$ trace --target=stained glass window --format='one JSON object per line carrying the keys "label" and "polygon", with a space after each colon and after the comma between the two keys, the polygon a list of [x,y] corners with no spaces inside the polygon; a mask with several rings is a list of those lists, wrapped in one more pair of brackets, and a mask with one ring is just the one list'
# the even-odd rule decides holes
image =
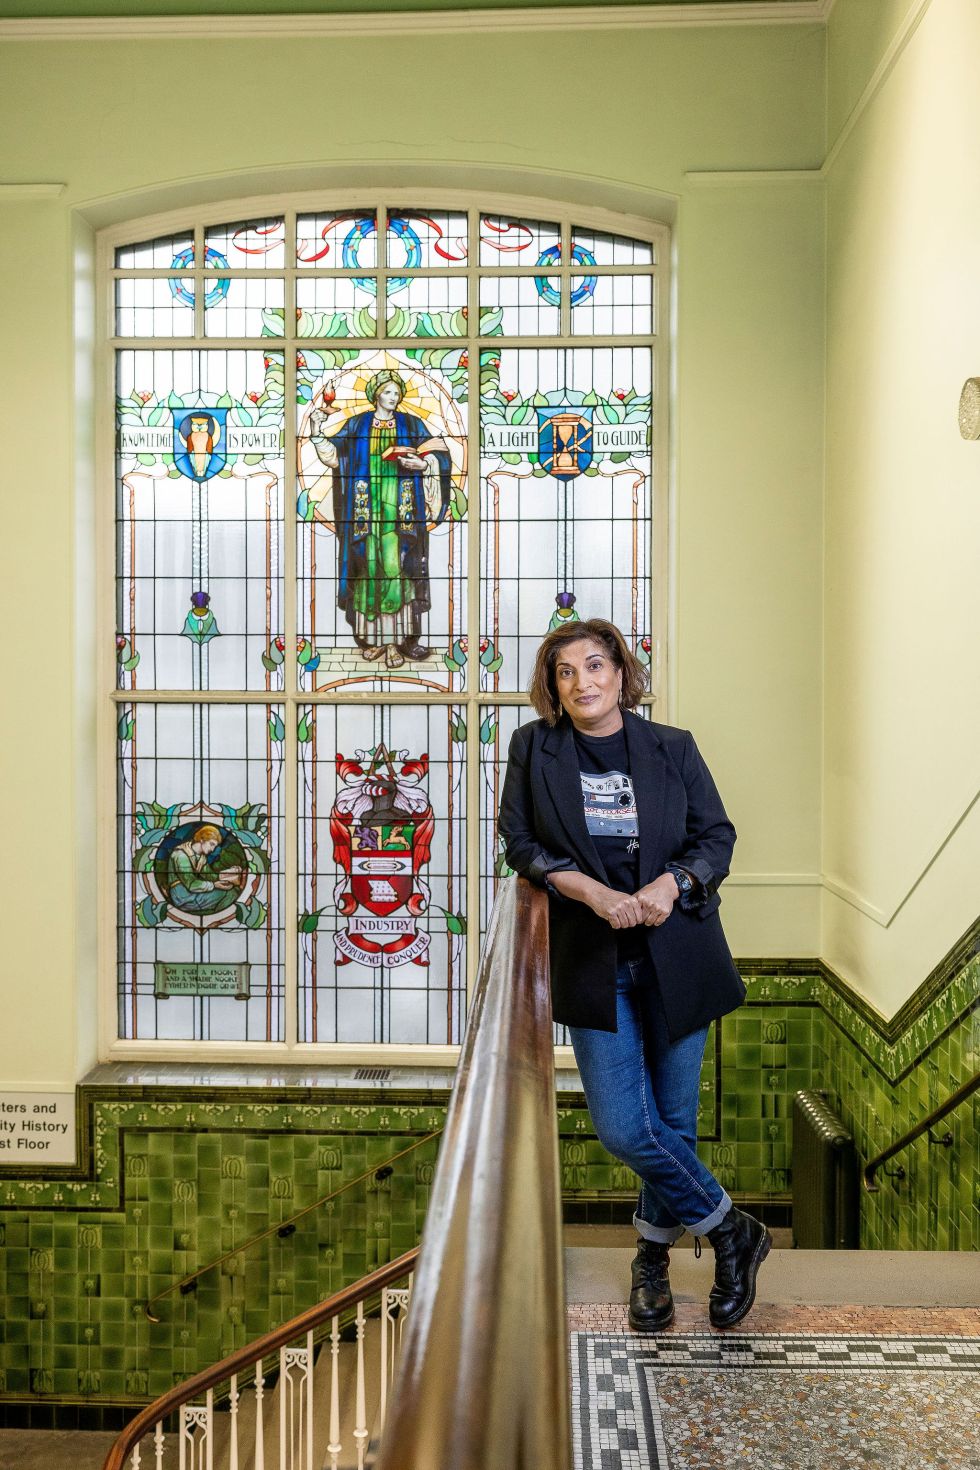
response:
{"label": "stained glass window", "polygon": [[483,933],[504,861],[495,821],[510,732],[531,716],[524,694],[538,641],[549,628],[597,614],[617,622],[659,689],[664,605],[663,334],[665,231],[658,225],[633,234],[613,223],[411,201],[397,206],[270,208],[251,217],[216,218],[133,241],[133,230],[103,240],[115,377],[115,645],[116,817],[115,822],[117,1013],[122,1041],[285,1043],[288,1048],[453,1047],[460,1041]]}

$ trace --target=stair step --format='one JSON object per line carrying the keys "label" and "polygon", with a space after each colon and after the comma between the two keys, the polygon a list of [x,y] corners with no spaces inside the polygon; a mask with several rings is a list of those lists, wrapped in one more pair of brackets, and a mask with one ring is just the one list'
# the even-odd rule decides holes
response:
{"label": "stair step", "polygon": [[[774,1248],[760,1271],[757,1286],[757,1303],[779,1305],[862,1305],[884,1307],[980,1307],[980,1278],[975,1255],[969,1252],[814,1251]],[[565,1252],[567,1304],[624,1304],[630,1277],[629,1268],[635,1249],[571,1246]],[[673,1250],[670,1263],[671,1288],[677,1303],[706,1303],[713,1276],[713,1254],[709,1245],[698,1260],[691,1249]]]}

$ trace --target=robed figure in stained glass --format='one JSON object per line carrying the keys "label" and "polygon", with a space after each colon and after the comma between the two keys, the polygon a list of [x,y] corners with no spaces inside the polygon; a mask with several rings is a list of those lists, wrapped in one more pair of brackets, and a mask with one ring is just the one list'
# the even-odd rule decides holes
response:
{"label": "robed figure in stained glass", "polygon": [[421,616],[431,608],[428,562],[428,531],[445,518],[451,494],[451,459],[444,438],[429,435],[423,420],[399,409],[407,388],[399,372],[385,368],[369,380],[364,391],[372,409],[349,417],[335,434],[324,434],[325,410],[315,408],[310,419],[311,442],[321,463],[334,473],[334,522],[338,539],[338,600],[364,657],[397,669],[408,659],[424,659],[433,651],[420,642]]}

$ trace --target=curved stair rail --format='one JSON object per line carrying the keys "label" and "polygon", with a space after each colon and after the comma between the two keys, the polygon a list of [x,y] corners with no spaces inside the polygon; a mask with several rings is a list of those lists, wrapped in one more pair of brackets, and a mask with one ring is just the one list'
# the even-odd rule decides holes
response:
{"label": "curved stair rail", "polygon": [[[379,1390],[381,1423],[397,1363],[404,1321],[410,1305],[411,1277],[419,1252],[417,1247],[168,1391],[139,1413],[119,1435],[104,1461],[103,1470],[141,1470],[173,1463],[169,1445],[176,1433],[180,1470],[215,1470],[220,1465],[232,1470],[265,1470],[271,1428],[281,1470],[337,1470],[340,1464],[364,1466],[372,1429],[368,1416],[365,1303],[380,1293],[381,1313],[375,1386]],[[348,1444],[344,1443],[341,1396],[341,1316],[356,1308],[356,1363],[353,1375],[353,1422]],[[317,1328],[329,1322],[329,1381],[325,1386],[314,1380],[314,1335]],[[271,1424],[267,1377],[279,1375],[275,1389],[277,1425]],[[215,1413],[215,1390],[227,1388],[228,1414]],[[243,1424],[243,1402],[247,1394],[251,1401],[251,1421]],[[164,1424],[176,1413],[177,1429],[168,1433]],[[141,1442],[153,1436],[145,1451]],[[408,1277],[408,1287],[395,1286]],[[191,1402],[204,1396],[204,1404]]]}
{"label": "curved stair rail", "polygon": [[523,879],[509,878],[500,885],[469,1019],[420,1248],[421,1258],[378,1470],[566,1470],[571,1465],[568,1342],[564,1303],[560,1196],[554,1080],[554,1053],[548,969],[547,896]]}
{"label": "curved stair rail", "polygon": [[196,1289],[196,1283],[201,1276],[274,1236],[285,1238],[294,1233],[298,1221],[362,1183],[373,1178],[386,1177],[386,1173],[393,1172],[393,1165],[422,1146],[441,1136],[443,1129],[439,1128],[415,1140],[408,1146],[298,1210],[284,1220],[270,1226],[172,1283],[149,1299],[144,1305],[144,1313],[149,1321],[156,1324],[162,1320],[152,1309],[174,1293],[185,1295]]}
{"label": "curved stair rail", "polygon": [[[916,1125],[870,1161],[863,1170],[863,1182],[866,1193],[877,1192],[880,1187],[876,1179],[877,1170],[891,1158],[914,1142],[980,1089],[980,1073],[977,1073],[958,1088]],[[942,1138],[934,1139],[930,1136],[929,1142],[948,1147],[953,1143],[952,1135],[947,1132]],[[904,1178],[906,1173],[903,1165],[893,1172],[893,1177]]]}
{"label": "curved stair rail", "polygon": [[[447,1118],[421,1245],[162,1395],[134,1418],[113,1444],[102,1470],[165,1470],[177,1451],[181,1470],[365,1470],[368,1464],[391,1470],[568,1470],[571,1465],[568,1341],[565,1313],[546,896],[523,879],[510,877],[498,889]],[[341,1318],[356,1308],[356,1344],[341,1344]],[[380,1324],[368,1320],[365,1304],[380,1295]],[[329,1323],[331,1333],[316,1357],[315,1332]]]}

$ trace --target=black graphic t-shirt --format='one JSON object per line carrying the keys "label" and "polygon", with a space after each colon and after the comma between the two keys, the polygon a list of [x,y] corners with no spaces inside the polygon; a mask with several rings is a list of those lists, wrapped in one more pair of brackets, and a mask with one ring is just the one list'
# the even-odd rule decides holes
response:
{"label": "black graphic t-shirt", "polygon": [[[639,886],[639,827],[625,734],[622,728],[610,736],[591,736],[574,731],[586,824],[604,866],[610,887],[619,892],[634,894]],[[643,925],[617,932],[617,951],[620,959],[639,957],[648,953]]]}

